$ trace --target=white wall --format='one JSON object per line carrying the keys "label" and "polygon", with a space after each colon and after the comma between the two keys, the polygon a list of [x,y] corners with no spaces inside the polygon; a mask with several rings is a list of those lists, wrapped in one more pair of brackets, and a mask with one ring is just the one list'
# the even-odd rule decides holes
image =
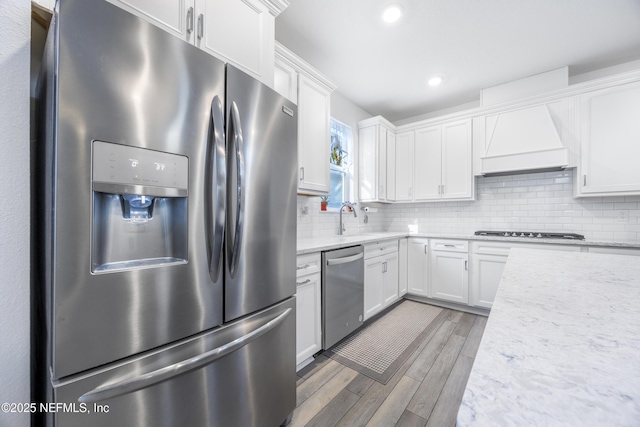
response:
{"label": "white wall", "polygon": [[[22,0],[1,0],[0,5],[0,138],[2,145],[0,153],[0,198],[2,205],[0,212],[0,237],[1,241],[0,266],[0,403],[25,403],[30,401],[29,373],[30,357],[29,349],[30,287],[30,259],[29,226],[30,220],[29,101],[30,15],[30,2]],[[29,414],[13,414],[0,411],[0,426],[29,426]]]}

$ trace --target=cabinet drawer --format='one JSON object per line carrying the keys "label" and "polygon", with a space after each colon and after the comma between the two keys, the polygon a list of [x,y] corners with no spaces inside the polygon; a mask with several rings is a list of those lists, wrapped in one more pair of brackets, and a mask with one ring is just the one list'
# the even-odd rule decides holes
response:
{"label": "cabinet drawer", "polygon": [[508,256],[510,249],[514,244],[492,242],[488,242],[472,242],[471,246],[473,253],[477,254],[498,255]]}
{"label": "cabinet drawer", "polygon": [[391,253],[398,251],[398,240],[392,240],[388,241],[378,242],[366,244],[364,247],[364,255],[365,259],[368,259],[374,257]]}
{"label": "cabinet drawer", "polygon": [[458,252],[462,252],[464,253],[468,252],[468,241],[458,240],[430,240],[430,249],[439,251]]}
{"label": "cabinet drawer", "polygon": [[314,253],[310,254],[301,255],[297,257],[297,272],[296,276],[299,277],[306,275],[315,273],[319,273],[321,269],[321,257],[320,253]]}

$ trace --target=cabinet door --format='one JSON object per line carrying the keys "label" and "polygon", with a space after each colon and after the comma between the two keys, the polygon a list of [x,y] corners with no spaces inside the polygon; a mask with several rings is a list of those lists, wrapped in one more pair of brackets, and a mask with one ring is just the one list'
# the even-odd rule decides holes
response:
{"label": "cabinet door", "polygon": [[366,320],[378,312],[383,308],[383,257],[377,257],[365,260],[364,267],[364,320]]}
{"label": "cabinet door", "polygon": [[411,201],[413,198],[413,172],[414,160],[413,156],[414,138],[414,132],[407,132],[396,135],[395,184],[395,201]]}
{"label": "cabinet door", "polygon": [[195,36],[195,43],[198,47],[219,58],[236,66],[269,86],[273,85],[273,63],[275,32],[275,19],[264,4],[257,0],[196,0]]}
{"label": "cabinet door", "polygon": [[442,126],[442,199],[449,199],[471,198],[473,195],[472,186],[473,182],[472,163],[472,156],[471,119],[450,123]]}
{"label": "cabinet door", "polygon": [[385,257],[383,267],[383,303],[384,307],[389,305],[398,300],[399,286],[399,256],[397,251],[396,253],[389,254]]}
{"label": "cabinet door", "polygon": [[430,271],[431,297],[454,302],[468,304],[468,255],[454,252],[435,251],[431,251],[430,262]]}
{"label": "cabinet door", "polygon": [[438,126],[415,131],[414,160],[414,188],[415,192],[414,201],[441,199],[441,127]]}
{"label": "cabinet door", "polygon": [[320,85],[300,73],[298,77],[298,142],[299,176],[298,193],[305,194],[327,195],[329,191],[330,113],[330,93]]}
{"label": "cabinet door", "polygon": [[376,126],[371,126],[359,129],[359,181],[360,201],[366,202],[377,200],[377,188],[378,184],[377,175],[377,139],[378,135]]}
{"label": "cabinet door", "polygon": [[472,257],[470,289],[470,305],[481,307],[491,309],[502,275],[508,257],[499,255],[474,254]]}
{"label": "cabinet door", "polygon": [[321,298],[320,287],[321,275],[318,273],[311,275],[302,277],[297,279],[296,304],[296,364],[299,364],[317,352],[321,350]]}
{"label": "cabinet door", "polygon": [[601,193],[640,192],[640,169],[638,162],[640,155],[640,81],[592,92],[580,97],[582,154],[581,171],[582,175],[577,182],[581,186],[580,193]]}
{"label": "cabinet door", "polygon": [[399,280],[398,287],[398,296],[401,297],[407,293],[408,287],[408,238],[404,238],[399,240],[398,263],[398,276]]}
{"label": "cabinet door", "polygon": [[429,296],[428,277],[428,239],[409,238],[408,241],[408,263],[407,267],[408,293],[423,296]]}
{"label": "cabinet door", "polygon": [[156,0],[106,0],[109,2],[151,23],[176,36],[193,44],[195,36],[195,19],[194,0],[182,0],[166,2],[159,2]]}
{"label": "cabinet door", "polygon": [[396,135],[391,131],[386,131],[386,156],[385,163],[386,171],[385,175],[386,179],[386,201],[395,201],[397,196],[396,195]]}
{"label": "cabinet door", "polygon": [[381,127],[378,127],[378,137],[377,162],[378,201],[386,201],[387,197],[387,130]]}

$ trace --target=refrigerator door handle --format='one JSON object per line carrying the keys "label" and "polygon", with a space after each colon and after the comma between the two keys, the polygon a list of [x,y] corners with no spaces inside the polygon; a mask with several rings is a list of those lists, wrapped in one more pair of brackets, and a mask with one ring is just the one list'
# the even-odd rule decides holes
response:
{"label": "refrigerator door handle", "polygon": [[262,326],[247,334],[228,343],[207,352],[137,377],[132,378],[119,382],[100,386],[84,394],[78,398],[79,402],[91,403],[128,394],[168,380],[172,378],[203,367],[241,348],[280,325],[293,309],[289,308],[282,313]]}
{"label": "refrigerator door handle", "polygon": [[[237,187],[236,190],[236,213],[235,230],[233,233],[233,241],[229,241],[228,244],[232,245],[232,249],[231,256],[229,260],[229,269],[231,277],[235,277],[237,270],[242,243],[244,223],[244,199],[245,193],[244,189],[245,181],[244,152],[244,146],[242,128],[239,111],[236,103],[232,102],[231,109],[232,141],[229,146],[229,152],[235,154]],[[227,238],[231,237],[228,234]]]}
{"label": "refrigerator door handle", "polygon": [[208,244],[210,249],[209,270],[211,279],[216,282],[220,273],[223,247],[223,240],[225,224],[226,196],[226,157],[223,110],[222,103],[219,97],[215,96],[211,104],[211,118],[213,126],[213,141],[209,141],[209,148],[210,152],[207,181],[211,188],[208,194],[209,217],[211,222],[207,228],[209,232]]}

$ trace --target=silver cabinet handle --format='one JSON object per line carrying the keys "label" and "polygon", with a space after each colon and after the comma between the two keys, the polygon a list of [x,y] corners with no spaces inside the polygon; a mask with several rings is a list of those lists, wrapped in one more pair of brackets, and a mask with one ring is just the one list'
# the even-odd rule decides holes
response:
{"label": "silver cabinet handle", "polygon": [[358,254],[341,258],[329,259],[326,261],[327,265],[336,265],[348,263],[355,261],[364,257],[363,253],[358,253]]}
{"label": "silver cabinet handle", "polygon": [[303,266],[297,266],[297,270],[300,270],[305,269],[311,266],[309,265],[311,264],[307,264]]}
{"label": "silver cabinet handle", "polygon": [[227,224],[228,231],[226,237],[228,243],[228,247],[231,251],[229,258],[229,270],[232,278],[236,276],[239,261],[243,238],[244,222],[244,204],[245,193],[244,189],[245,185],[244,179],[245,175],[244,156],[244,148],[242,128],[239,111],[235,100],[231,105],[231,118],[230,123],[232,138],[230,142],[228,150],[235,155],[237,186],[235,192],[230,192],[230,197],[228,205],[231,206],[231,198],[235,198],[236,208],[236,213],[235,230],[229,230],[229,220]]}
{"label": "silver cabinet handle", "polygon": [[429,246],[425,244],[424,247],[424,253],[427,254],[428,253],[427,250],[427,246]]}
{"label": "silver cabinet handle", "polygon": [[465,260],[465,265],[464,263],[465,267],[465,270],[468,270],[468,260]]}
{"label": "silver cabinet handle", "polygon": [[304,167],[300,167],[300,181],[304,181]]}
{"label": "silver cabinet handle", "polygon": [[438,194],[441,194],[441,185],[438,185]]}
{"label": "silver cabinet handle", "polygon": [[587,184],[587,176],[585,173],[583,176],[583,186],[586,186]]}
{"label": "silver cabinet handle", "polygon": [[445,186],[443,183],[442,188],[442,193],[444,196],[445,192]]}
{"label": "silver cabinet handle", "polygon": [[211,279],[216,283],[220,273],[222,262],[223,240],[225,224],[226,196],[226,159],[223,108],[219,97],[215,96],[211,104],[211,120],[213,128],[213,141],[209,142],[206,177],[206,184],[210,186],[207,196],[208,200],[206,204],[208,211],[206,217],[208,221],[207,228],[208,237],[207,241],[209,252],[209,270]]}
{"label": "silver cabinet handle", "polygon": [[310,279],[306,279],[305,281],[300,282],[296,282],[297,286],[303,285],[311,282],[311,280]]}
{"label": "silver cabinet handle", "polygon": [[187,29],[186,27],[187,34],[191,34],[193,32],[194,26],[194,21],[193,17],[194,15],[194,11],[193,7],[188,8],[187,17]]}
{"label": "silver cabinet handle", "polygon": [[203,37],[204,33],[204,18],[203,14],[200,14],[198,17],[198,27],[197,36],[200,41]]}
{"label": "silver cabinet handle", "polygon": [[190,371],[201,368],[233,352],[246,345],[280,325],[290,313],[293,309],[289,308],[278,316],[255,330],[239,338],[212,350],[163,368],[148,373],[143,375],[115,383],[100,386],[86,393],[78,398],[78,402],[96,402],[134,392],[168,380],[172,378]]}
{"label": "silver cabinet handle", "polygon": [[443,246],[450,248],[455,248],[456,246],[452,244],[446,244]]}

